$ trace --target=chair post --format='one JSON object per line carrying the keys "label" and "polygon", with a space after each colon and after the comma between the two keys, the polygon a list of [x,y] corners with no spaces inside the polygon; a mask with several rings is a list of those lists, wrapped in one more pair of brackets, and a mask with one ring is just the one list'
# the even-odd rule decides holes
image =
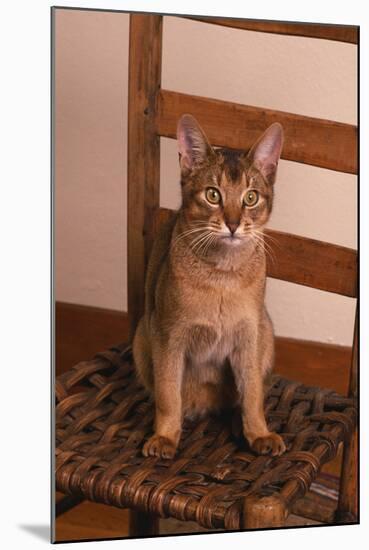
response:
{"label": "chair post", "polygon": [[[339,500],[335,520],[341,523],[355,523],[358,519],[358,433],[356,428],[349,441],[345,444],[343,456],[340,485]],[[357,390],[358,334],[358,311],[356,311],[356,315],[354,337],[350,375],[349,392],[350,396],[357,398]]]}
{"label": "chair post", "polygon": [[144,308],[144,289],[145,269],[151,244],[153,215],[159,205],[160,171],[160,139],[156,130],[157,98],[161,83],[162,43],[162,16],[154,15],[130,15],[129,62],[128,136],[128,284],[128,310],[131,339]]}
{"label": "chair post", "polygon": [[[153,214],[159,206],[160,178],[160,139],[156,131],[157,97],[161,84],[162,42],[162,16],[130,14],[129,62],[128,137],[128,231],[128,311],[131,340],[144,308],[144,291],[145,271],[152,239]],[[150,515],[131,510],[130,515],[130,535],[135,537],[144,536],[152,536],[158,533],[158,520]]]}
{"label": "chair post", "polygon": [[130,510],[129,525],[129,533],[130,537],[147,537],[154,536],[159,534],[159,518],[148,514],[147,513]]}
{"label": "chair post", "polygon": [[242,528],[247,529],[255,529],[277,527],[284,527],[288,515],[288,509],[283,499],[280,495],[266,496],[262,498],[259,498],[253,495],[249,495],[244,499],[243,512]]}

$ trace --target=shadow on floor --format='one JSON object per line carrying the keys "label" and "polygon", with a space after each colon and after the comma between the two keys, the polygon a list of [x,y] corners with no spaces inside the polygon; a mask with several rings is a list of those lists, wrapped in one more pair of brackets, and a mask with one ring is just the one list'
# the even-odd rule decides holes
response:
{"label": "shadow on floor", "polygon": [[19,525],[19,529],[20,528],[27,532],[32,534],[45,542],[50,543],[50,526],[48,525]]}

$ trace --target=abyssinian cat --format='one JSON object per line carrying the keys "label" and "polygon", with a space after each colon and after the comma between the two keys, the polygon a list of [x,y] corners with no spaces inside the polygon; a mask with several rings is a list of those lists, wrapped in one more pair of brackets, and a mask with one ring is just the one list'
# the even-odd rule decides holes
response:
{"label": "abyssinian cat", "polygon": [[256,453],[278,455],[286,451],[282,438],[268,429],[263,411],[264,385],[273,367],[273,327],[264,304],[266,265],[263,230],[272,210],[274,182],[283,143],[283,132],[281,124],[273,123],[247,153],[212,147],[197,121],[187,113],[179,120],[177,132],[181,173],[182,204],[174,219],[162,227],[154,243],[147,271],[145,291],[145,312],[138,325],[133,342],[134,361],[140,378],[153,395],[155,403],[155,433],[143,446],[143,455],[172,458],[175,454],[180,437],[183,418],[237,407],[241,410],[243,434],[251,447]]}

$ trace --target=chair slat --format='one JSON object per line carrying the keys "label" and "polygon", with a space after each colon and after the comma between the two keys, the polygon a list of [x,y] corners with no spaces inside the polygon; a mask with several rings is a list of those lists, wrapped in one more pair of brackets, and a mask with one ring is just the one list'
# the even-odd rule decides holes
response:
{"label": "chair slat", "polygon": [[275,258],[275,262],[267,255],[267,273],[269,277],[275,278],[355,298],[357,294],[357,254],[355,250],[325,242],[274,230],[266,230],[266,240]]}
{"label": "chair slat", "polygon": [[157,131],[159,135],[171,138],[176,138],[176,127],[179,117],[185,113],[191,113],[199,122],[206,132],[212,144],[237,149],[248,149],[268,126],[274,122],[279,122],[283,125],[285,132],[285,141],[281,158],[320,167],[353,174],[357,173],[357,127],[352,125],[257,107],[243,105],[230,102],[165,90],[161,90],[158,99]]}
{"label": "chair slat", "polygon": [[[273,230],[266,230],[266,241],[272,253],[267,255],[267,276],[314,288],[351,297],[357,297],[357,254],[355,250],[325,242]],[[155,219],[153,228],[155,234],[161,225],[176,214],[171,209],[159,208],[155,214]]]}
{"label": "chair slat", "polygon": [[322,39],[326,39],[334,41],[356,44],[358,43],[358,26],[305,23],[296,23],[272,21],[262,21],[247,19],[191,16],[186,18],[198,21],[229,27],[246,30],[270,33]]}

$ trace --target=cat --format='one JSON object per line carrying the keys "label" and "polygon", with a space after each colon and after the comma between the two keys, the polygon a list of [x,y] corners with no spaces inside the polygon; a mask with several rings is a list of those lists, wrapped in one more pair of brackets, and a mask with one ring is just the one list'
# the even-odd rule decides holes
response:
{"label": "cat", "polygon": [[182,204],[173,220],[162,226],[154,243],[148,266],[145,289],[145,312],[137,327],[133,342],[133,356],[139,378],[153,396],[155,403],[155,433],[143,446],[143,455],[169,459],[174,457],[180,438],[183,419],[240,407],[243,433],[252,450],[259,454],[281,455],[286,448],[282,438],[268,429],[263,409],[264,389],[273,367],[274,351],[273,326],[264,304],[266,269],[263,229],[271,213],[277,168],[283,144],[283,129],[279,123],[273,123],[247,152],[212,147],[205,133],[192,115],[184,114],[178,122],[177,135],[181,176]]}

